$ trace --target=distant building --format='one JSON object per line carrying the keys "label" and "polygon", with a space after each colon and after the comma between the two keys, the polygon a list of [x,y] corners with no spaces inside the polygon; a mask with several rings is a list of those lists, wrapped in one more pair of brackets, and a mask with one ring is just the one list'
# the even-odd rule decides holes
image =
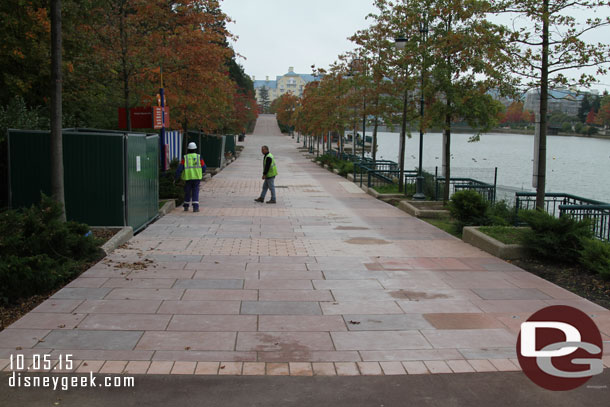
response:
{"label": "distant building", "polygon": [[306,84],[317,79],[311,74],[296,74],[293,67],[289,67],[288,73],[281,76],[277,76],[275,80],[269,80],[268,75],[265,80],[257,80],[253,77],[254,86],[256,93],[256,99],[260,104],[260,90],[263,86],[268,89],[269,97],[269,101],[272,102],[283,94],[290,93],[298,97],[302,96]]}
{"label": "distant building", "polygon": [[[549,89],[548,108],[548,113],[561,112],[570,116],[576,116],[580,107],[585,94],[577,91],[565,88]],[[540,94],[539,90],[532,90],[527,93],[525,98],[524,109],[529,111],[538,112],[540,108]]]}

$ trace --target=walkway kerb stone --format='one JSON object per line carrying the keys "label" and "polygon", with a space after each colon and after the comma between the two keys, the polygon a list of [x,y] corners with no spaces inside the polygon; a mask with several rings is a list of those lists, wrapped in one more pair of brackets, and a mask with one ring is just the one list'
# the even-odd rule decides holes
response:
{"label": "walkway kerb stone", "polygon": [[195,370],[195,374],[198,375],[217,375],[219,370],[220,362],[198,362]]}

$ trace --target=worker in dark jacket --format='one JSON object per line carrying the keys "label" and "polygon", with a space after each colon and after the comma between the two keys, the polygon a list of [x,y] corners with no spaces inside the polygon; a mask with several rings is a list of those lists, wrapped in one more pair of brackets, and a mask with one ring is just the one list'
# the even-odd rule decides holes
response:
{"label": "worker in dark jacket", "polygon": [[190,203],[193,207],[193,212],[199,212],[199,189],[203,174],[207,168],[204,161],[199,154],[196,153],[197,145],[192,141],[188,146],[188,153],[183,159],[179,165],[175,174],[175,178],[176,182],[180,177],[185,181],[184,193],[185,191],[184,204],[183,202],[184,211],[188,211]]}
{"label": "worker in dark jacket", "polygon": [[255,199],[256,202],[263,202],[268,189],[271,191],[271,199],[266,203],[271,204],[276,204],[276,196],[274,182],[275,178],[278,173],[274,157],[269,151],[268,146],[262,146],[261,151],[263,155],[263,173],[262,178],[264,181],[260,197]]}

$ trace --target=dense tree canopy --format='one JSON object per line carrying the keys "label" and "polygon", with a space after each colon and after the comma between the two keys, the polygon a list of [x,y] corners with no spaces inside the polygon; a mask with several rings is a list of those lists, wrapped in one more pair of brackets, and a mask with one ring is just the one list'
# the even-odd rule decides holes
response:
{"label": "dense tree canopy", "polygon": [[[222,12],[220,1],[214,0],[62,0],[63,35],[64,111],[63,118],[64,126],[117,128],[117,108],[155,105],[162,75],[173,128],[197,128],[209,132],[241,132],[256,118],[253,81],[244,73],[227,41],[233,37],[225,27],[231,19]],[[29,109],[38,109],[42,115],[48,114],[50,69],[50,33],[49,2],[40,0],[5,0],[0,6],[1,32],[3,40],[0,44],[0,106],[7,106],[18,96]]]}

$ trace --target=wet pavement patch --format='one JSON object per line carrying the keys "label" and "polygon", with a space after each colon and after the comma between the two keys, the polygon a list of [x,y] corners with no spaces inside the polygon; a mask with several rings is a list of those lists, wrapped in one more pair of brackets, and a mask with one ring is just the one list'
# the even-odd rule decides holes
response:
{"label": "wet pavement patch", "polygon": [[346,240],[346,243],[352,244],[367,245],[378,245],[391,244],[391,242],[384,240],[375,238],[365,237],[356,237],[348,240]]}
{"label": "wet pavement patch", "polygon": [[444,294],[424,292],[422,292],[401,290],[399,291],[394,291],[389,293],[395,298],[402,299],[407,298],[416,301],[420,300],[437,299],[445,299],[450,297]]}

